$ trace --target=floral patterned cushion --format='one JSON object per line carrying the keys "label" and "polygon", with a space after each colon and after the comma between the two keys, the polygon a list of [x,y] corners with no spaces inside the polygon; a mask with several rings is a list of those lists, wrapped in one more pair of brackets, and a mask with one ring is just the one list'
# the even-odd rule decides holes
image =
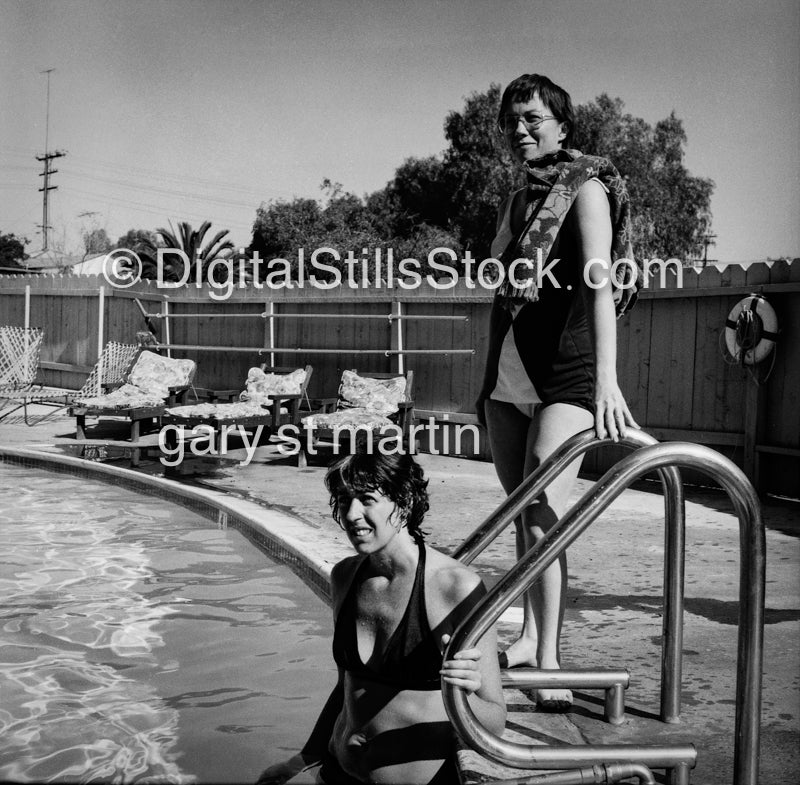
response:
{"label": "floral patterned cushion", "polygon": [[304,368],[297,369],[288,374],[278,374],[266,373],[259,368],[255,367],[249,370],[246,385],[246,390],[240,394],[240,400],[268,404],[272,395],[295,395],[302,393],[302,386],[305,380],[306,372]]}
{"label": "floral patterned cushion", "polygon": [[141,352],[134,365],[129,372],[126,382],[138,388],[144,393],[155,395],[163,399],[168,398],[170,387],[183,387],[188,386],[195,368],[195,362],[187,359],[176,359],[162,356],[146,350]]}
{"label": "floral patterned cushion", "polygon": [[130,384],[125,384],[107,394],[75,400],[78,405],[97,408],[114,409],[156,407],[164,404],[166,396],[162,396],[151,393],[144,392],[134,385]]}
{"label": "floral patterned cushion", "polygon": [[229,420],[257,415],[269,416],[269,411],[258,402],[239,402],[237,403],[208,403],[171,407],[166,410],[170,415],[185,418],[202,418],[222,420]]}
{"label": "floral patterned cushion", "polygon": [[393,425],[392,421],[387,417],[365,408],[351,408],[340,410],[332,413],[311,415],[302,419],[303,427],[309,428],[354,429],[360,427],[376,430],[388,425]]}
{"label": "floral patterned cushion", "polygon": [[397,413],[400,404],[405,398],[406,379],[402,376],[386,379],[377,379],[360,376],[353,371],[345,370],[342,375],[342,379],[339,391],[339,409],[359,408],[380,415],[387,416]]}
{"label": "floral patterned cushion", "polygon": [[125,384],[107,394],[77,400],[78,405],[111,409],[163,406],[171,387],[186,387],[190,382],[195,366],[194,360],[176,359],[161,356],[150,351],[142,351],[129,373]]}

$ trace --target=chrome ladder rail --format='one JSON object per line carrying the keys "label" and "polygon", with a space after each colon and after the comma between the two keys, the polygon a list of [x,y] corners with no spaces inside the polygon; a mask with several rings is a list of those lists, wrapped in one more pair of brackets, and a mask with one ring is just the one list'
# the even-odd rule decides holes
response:
{"label": "chrome ladder rail", "polygon": [[[473,647],[522,591],[541,576],[545,569],[632,483],[650,471],[660,471],[664,481],[667,469],[681,466],[695,469],[718,481],[731,498],[740,527],[739,631],[737,665],[734,765],[733,785],[757,785],[758,781],[766,544],[758,497],[743,472],[724,456],[706,447],[689,443],[673,442],[644,446],[616,464],[572,506],[551,530],[481,599],[454,633],[445,653],[445,659],[458,650]],[[442,691],[446,711],[457,732],[469,746],[499,763],[526,769],[572,769],[603,761],[641,764],[649,767],[669,769],[671,785],[687,785],[697,756],[693,745],[529,745],[505,740],[483,727],[468,704],[464,691],[443,682]],[[564,458],[555,458],[523,483],[526,491],[516,490],[513,503],[506,505],[507,524],[525,508],[521,501],[529,487],[551,480],[552,467]],[[562,456],[569,453],[566,443],[557,453]],[[683,563],[683,549],[673,562]],[[673,584],[674,574],[667,579],[667,589]]]}
{"label": "chrome ladder rail", "polygon": [[[662,722],[677,723],[680,718],[682,674],[685,525],[685,503],[680,473],[673,465],[658,470],[664,492],[665,504],[665,529],[664,602],[662,632],[660,718]],[[485,521],[476,528],[451,555],[469,565],[514,519],[518,517],[573,460],[591,450],[606,445],[620,446],[634,449],[659,444],[657,440],[641,430],[629,429],[627,435],[616,443],[609,438],[598,439],[591,428],[567,440],[512,492]],[[615,722],[621,722],[622,718],[618,711]]]}

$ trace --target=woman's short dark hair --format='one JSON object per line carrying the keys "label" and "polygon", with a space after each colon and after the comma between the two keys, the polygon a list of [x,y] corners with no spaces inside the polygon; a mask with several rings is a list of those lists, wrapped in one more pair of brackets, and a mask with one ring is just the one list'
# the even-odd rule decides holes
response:
{"label": "woman's short dark hair", "polygon": [[524,103],[532,99],[534,95],[538,95],[541,100],[549,109],[557,120],[567,124],[567,134],[563,142],[563,147],[568,148],[572,142],[575,120],[574,111],[571,98],[568,92],[544,76],[536,74],[523,74],[511,82],[505,89],[502,96],[498,119],[505,114],[510,104],[514,102]]}
{"label": "woman's short dark hair", "polygon": [[326,487],[330,494],[330,503],[334,520],[342,527],[337,499],[343,494],[354,495],[371,491],[378,491],[396,504],[413,539],[420,544],[425,536],[421,529],[422,520],[429,508],[427,484],[422,467],[408,453],[390,454],[360,451],[340,459],[329,467],[325,479]]}

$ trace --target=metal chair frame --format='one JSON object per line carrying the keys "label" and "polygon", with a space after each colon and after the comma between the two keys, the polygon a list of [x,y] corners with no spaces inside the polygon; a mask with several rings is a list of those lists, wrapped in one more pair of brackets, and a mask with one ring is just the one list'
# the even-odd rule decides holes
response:
{"label": "metal chair frame", "polygon": [[[39,370],[40,356],[44,333],[41,328],[2,326],[0,330],[0,401],[7,401],[4,407],[0,407],[0,421],[22,408],[25,425],[32,425],[29,416],[28,405],[35,403],[55,406],[57,410],[65,407],[69,391],[58,388],[47,387],[35,381]],[[48,413],[38,421],[48,418],[53,413]]]}

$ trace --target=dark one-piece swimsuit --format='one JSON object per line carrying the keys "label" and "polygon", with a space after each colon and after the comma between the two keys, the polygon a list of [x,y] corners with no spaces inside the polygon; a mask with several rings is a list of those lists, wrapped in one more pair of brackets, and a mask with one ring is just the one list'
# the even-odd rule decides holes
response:
{"label": "dark one-piece swimsuit", "polygon": [[[442,655],[429,625],[425,600],[425,574],[426,553],[424,544],[420,543],[418,564],[410,597],[402,619],[389,640],[377,666],[368,666],[362,660],[358,650],[356,608],[356,590],[359,583],[359,577],[366,560],[359,567],[342,604],[336,621],[332,646],[334,660],[338,666],[359,678],[391,686],[398,689],[419,690],[439,690]],[[326,785],[363,785],[360,781],[343,771],[333,756],[327,753],[320,774]],[[458,782],[454,758],[450,755],[431,781],[429,785],[447,785]]]}

